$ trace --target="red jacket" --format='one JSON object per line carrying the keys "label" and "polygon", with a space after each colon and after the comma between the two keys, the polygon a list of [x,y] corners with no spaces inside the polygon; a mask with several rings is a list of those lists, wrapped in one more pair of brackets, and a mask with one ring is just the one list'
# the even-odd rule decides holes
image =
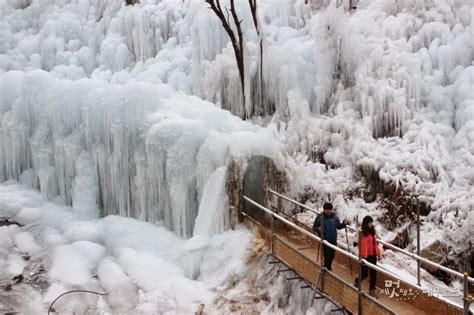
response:
{"label": "red jacket", "polygon": [[[368,256],[368,246],[367,242],[368,242],[370,238],[361,233],[360,234],[360,244],[359,248],[361,255],[362,258],[366,259]],[[374,243],[375,252],[376,256],[380,258],[381,256],[380,251],[377,240],[375,235],[372,235],[372,239]]]}

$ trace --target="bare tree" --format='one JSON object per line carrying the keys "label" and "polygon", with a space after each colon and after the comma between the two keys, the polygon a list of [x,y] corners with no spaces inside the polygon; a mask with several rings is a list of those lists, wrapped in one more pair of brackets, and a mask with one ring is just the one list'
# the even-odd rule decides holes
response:
{"label": "bare tree", "polygon": [[[257,104],[259,104],[262,109],[263,114],[265,111],[265,106],[263,97],[264,93],[263,65],[263,35],[261,31],[260,26],[258,22],[257,7],[257,0],[248,0],[251,11],[253,21],[259,40],[259,55],[257,79],[258,92],[257,95]],[[271,112],[270,108],[268,111]]]}
{"label": "bare tree", "polygon": [[[257,72],[256,79],[252,85],[255,89],[247,96],[246,89],[246,85],[252,82],[246,82],[245,74],[244,40],[241,25],[242,21],[238,17],[235,8],[234,0],[230,0],[230,8],[222,7],[220,0],[205,0],[216,15],[220,20],[225,30],[229,37],[232,44],[239,72],[240,79],[243,98],[243,104],[245,108],[243,118],[247,118],[255,114],[268,114],[272,112],[274,108],[269,108],[267,100],[265,91],[265,87],[263,75],[264,41],[262,30],[259,22],[257,10],[257,0],[248,0],[253,22],[257,33],[259,44],[259,54],[257,64]],[[235,32],[231,25],[230,17],[231,15],[236,30]],[[247,102],[251,102],[251,107],[247,108]]]}
{"label": "bare tree", "polygon": [[139,0],[125,0],[126,5],[133,5],[139,3]]}
{"label": "bare tree", "polygon": [[[244,56],[243,46],[244,48],[242,30],[241,26],[242,20],[239,20],[235,9],[235,5],[234,0],[230,0],[230,9],[224,6],[225,12],[221,6],[220,0],[205,0],[210,6],[213,11],[220,20],[225,30],[229,37],[232,44],[238,68],[240,78],[244,107],[246,103],[245,89]],[[230,15],[231,15],[234,23],[236,27],[237,35],[234,31],[231,26]]]}

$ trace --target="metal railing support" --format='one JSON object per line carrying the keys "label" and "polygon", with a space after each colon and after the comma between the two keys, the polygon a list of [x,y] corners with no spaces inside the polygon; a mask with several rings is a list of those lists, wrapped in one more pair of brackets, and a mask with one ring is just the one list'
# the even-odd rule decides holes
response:
{"label": "metal railing support", "polygon": [[320,216],[320,227],[321,239],[320,243],[321,257],[321,275],[320,273],[321,281],[321,292],[324,292],[324,275],[326,268],[325,266],[326,262],[325,256],[324,253],[325,250],[324,245],[324,217],[322,213]]}
{"label": "metal railing support", "polygon": [[[420,205],[419,200],[415,198],[416,202],[417,220],[417,256],[420,256]],[[420,263],[419,259],[418,261],[417,259],[417,285],[420,286],[421,286],[420,264]]]}
{"label": "metal railing support", "polygon": [[359,270],[359,274],[357,280],[358,300],[358,314],[362,314],[362,271],[363,265],[361,253],[361,234],[359,231],[358,220],[358,216],[356,219],[357,228],[356,230],[358,234],[358,256]]}
{"label": "metal railing support", "polygon": [[[314,240],[319,241],[321,244],[317,247],[321,249],[323,244],[337,251],[358,261],[359,265],[358,292],[359,292],[358,307],[360,310],[362,307],[362,297],[361,276],[363,264],[395,279],[401,279],[396,274],[373,264],[361,258],[360,243],[360,233],[359,236],[359,257],[356,256],[328,242],[321,239],[321,238],[296,224],[259,204],[246,196],[243,196],[244,200],[254,205],[268,214],[272,215],[272,220],[277,219],[282,222]],[[436,267],[441,270],[445,271],[464,280],[464,310],[467,315],[469,311],[470,300],[468,294],[468,282],[474,282],[473,277],[469,277],[467,273],[462,274],[462,273],[455,271],[409,252],[408,252],[388,243],[380,241],[380,242],[388,247],[401,252],[418,261]],[[241,213],[245,216],[258,225],[263,228],[263,226],[245,213]],[[358,228],[358,217],[356,221]],[[315,284],[315,291],[317,288],[317,284]],[[273,238],[277,238],[275,234]]]}
{"label": "metal railing support", "polygon": [[295,202],[294,207],[294,218],[296,222],[297,220],[297,212],[298,206]]}
{"label": "metal railing support", "polygon": [[324,250],[323,244],[324,242],[324,219],[322,214],[320,217],[320,238],[321,240],[319,246],[320,244],[320,255],[321,255],[320,259],[321,263],[321,267],[323,267],[325,263]]}
{"label": "metal railing support", "polygon": [[463,275],[463,311],[464,315],[468,315],[469,313],[470,302],[468,299],[468,274],[466,271]]}
{"label": "metal railing support", "polygon": [[[350,253],[349,241],[347,229],[347,226],[345,226],[346,242],[347,247],[347,251]],[[352,264],[350,256],[349,258],[348,256],[349,260],[349,265],[350,273],[352,276]]]}
{"label": "metal railing support", "polygon": [[302,208],[306,209],[316,214],[319,214],[320,212],[296,201],[297,200],[292,199],[280,194],[275,191],[271,189],[268,189],[269,192],[274,195],[280,198],[284,199],[288,201],[296,204]]}
{"label": "metal railing support", "polygon": [[271,253],[274,254],[274,216],[272,216],[271,223],[271,238],[270,243],[271,249]]}
{"label": "metal railing support", "polygon": [[[421,265],[421,263],[426,264],[430,266],[441,270],[447,273],[459,278],[463,278],[463,273],[453,270],[442,265],[431,261],[421,256],[407,251],[403,249],[389,243],[381,240],[376,240],[381,244],[387,247],[392,250],[399,252],[415,260]],[[309,207],[276,192],[271,189],[267,190],[274,195],[278,197],[297,204],[302,208],[306,209],[317,214],[321,213]],[[350,231],[355,232],[357,229],[351,226],[346,226]],[[468,276],[468,282],[474,283],[474,278]],[[421,287],[420,284],[416,286]]]}

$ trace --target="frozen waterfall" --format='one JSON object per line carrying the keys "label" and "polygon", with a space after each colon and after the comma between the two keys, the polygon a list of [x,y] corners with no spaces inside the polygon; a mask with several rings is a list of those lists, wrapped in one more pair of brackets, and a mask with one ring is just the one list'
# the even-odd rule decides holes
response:
{"label": "frozen waterfall", "polygon": [[[217,210],[221,217],[209,226],[207,221],[196,227],[200,233],[221,232],[228,226],[225,191],[219,191],[216,180],[225,188],[225,169],[230,159],[245,158],[253,153],[276,157],[278,153],[277,147],[269,133],[195,97],[179,95],[169,85],[138,82],[122,85],[88,79],[73,81],[55,78],[49,73],[38,70],[27,73],[9,72],[1,78],[10,88],[2,99],[0,180],[13,179],[34,188],[39,188],[43,196],[77,208],[79,218],[111,214],[134,217],[152,222],[162,221],[165,226],[183,237],[191,237],[198,210],[202,212]],[[87,207],[97,209],[97,213],[82,213]]]}

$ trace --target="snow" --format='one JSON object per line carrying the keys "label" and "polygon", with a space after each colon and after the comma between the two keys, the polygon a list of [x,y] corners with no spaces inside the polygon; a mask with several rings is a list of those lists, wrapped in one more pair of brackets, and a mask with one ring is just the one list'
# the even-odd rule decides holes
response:
{"label": "snow", "polygon": [[[406,1],[403,5],[390,7],[388,3],[380,1],[367,1],[360,4],[349,18],[331,7],[311,19],[317,26],[323,21],[318,16],[330,15],[334,31],[341,31],[342,84],[347,85],[334,87],[331,93],[334,103],[326,112],[318,110],[323,116],[313,116],[306,119],[293,119],[279,128],[277,137],[286,143],[286,151],[292,154],[291,176],[299,179],[293,181],[290,195],[308,197],[321,203],[340,197],[348,198],[366,184],[360,181],[361,174],[376,172],[385,184],[394,186],[410,195],[416,195],[431,208],[422,228],[422,234],[429,235],[448,245],[447,255],[459,257],[460,265],[467,261],[472,239],[466,232],[472,229],[472,220],[465,220],[473,208],[471,172],[472,166],[472,143],[468,134],[472,119],[469,107],[472,102],[472,46],[466,39],[467,34],[472,31],[472,25],[465,12],[473,10],[460,4],[449,4],[443,1],[434,6],[428,3]],[[384,209],[373,208],[372,214],[379,216]],[[328,90],[319,83],[318,88],[323,94]],[[459,233],[452,233],[448,225],[455,228]],[[447,217],[446,210],[455,214]],[[320,153],[325,161],[318,158]]]}
{"label": "snow", "polygon": [[[86,257],[83,253],[77,251],[82,249],[76,242],[70,245],[61,245],[53,250],[51,268],[49,272],[50,277],[63,283],[77,285],[85,284],[91,277],[91,270],[94,264],[92,257]],[[87,256],[103,256],[105,250],[102,246],[93,243],[89,243]]]}
{"label": "snow", "polygon": [[[15,225],[0,227],[2,237],[0,266],[7,272],[1,274],[2,283],[19,274],[33,261],[39,259],[47,271],[49,286],[45,291],[29,289],[29,293],[36,297],[16,306],[16,310],[27,312],[28,308],[45,311],[51,301],[60,294],[72,289],[82,288],[98,292],[108,292],[100,303],[95,296],[72,295],[54,306],[57,311],[84,311],[88,309],[108,313],[127,310],[147,313],[157,309],[174,313],[178,312],[193,313],[200,303],[210,304],[218,287],[245,275],[245,262],[250,246],[250,232],[240,227],[217,235],[204,238],[198,236],[187,240],[181,239],[163,227],[129,218],[112,216],[80,222],[73,214],[74,208],[54,205],[38,193],[15,184],[7,185],[1,184],[0,189],[0,215],[8,215],[17,220],[22,219],[15,214],[26,213],[30,208],[26,207],[31,203],[38,204],[39,217],[28,222],[28,232]],[[21,255],[31,256],[26,261]],[[188,274],[193,267],[195,274]]]}
{"label": "snow", "polygon": [[97,275],[100,282],[107,292],[113,292],[113,294],[109,294],[108,299],[108,303],[113,311],[130,311],[133,305],[136,305],[137,291],[137,287],[132,282],[129,277],[119,265],[110,258],[105,258],[97,265]]}
{"label": "snow", "polygon": [[37,254],[41,251],[41,247],[37,244],[32,234],[28,232],[22,232],[15,235],[13,240],[13,244],[20,252],[24,252],[33,254],[33,255]]}

